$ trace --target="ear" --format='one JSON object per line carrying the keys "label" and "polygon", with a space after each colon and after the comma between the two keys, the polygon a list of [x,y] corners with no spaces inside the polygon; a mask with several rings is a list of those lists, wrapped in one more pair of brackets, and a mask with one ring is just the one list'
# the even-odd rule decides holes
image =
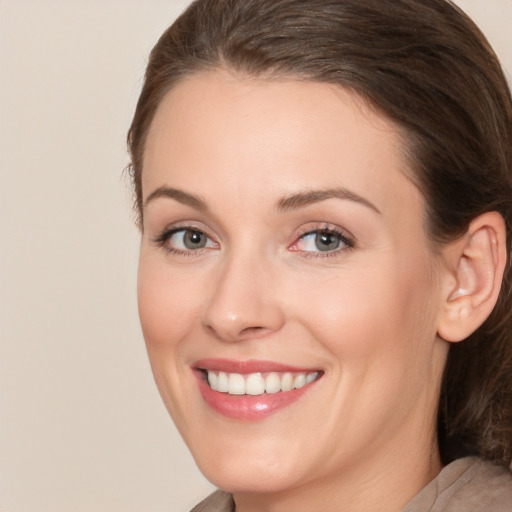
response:
{"label": "ear", "polygon": [[437,334],[446,341],[455,342],[463,340],[479,328],[490,314],[496,303],[500,290],[507,258],[505,222],[498,212],[487,212],[474,219],[463,236],[443,248],[444,267],[442,281],[442,301]]}

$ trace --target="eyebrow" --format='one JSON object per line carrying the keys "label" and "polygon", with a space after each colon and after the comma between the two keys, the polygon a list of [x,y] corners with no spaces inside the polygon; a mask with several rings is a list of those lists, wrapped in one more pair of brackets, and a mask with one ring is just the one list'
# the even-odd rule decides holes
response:
{"label": "eyebrow", "polygon": [[381,214],[380,210],[372,203],[363,197],[351,191],[341,187],[342,188],[333,188],[318,190],[310,190],[287,196],[279,200],[276,206],[277,212],[284,212],[300,208],[329,199],[334,198],[353,201],[363,205],[369,208],[379,214]]}
{"label": "eyebrow", "polygon": [[173,199],[185,205],[187,205],[195,209],[202,211],[208,211],[208,206],[205,200],[198,196],[185,192],[181,190],[165,186],[161,186],[153,191],[146,199],[144,202],[143,207],[147,207],[148,203],[158,198],[168,198]]}
{"label": "eyebrow", "polygon": [[[372,203],[363,197],[347,189],[341,187],[317,190],[310,190],[286,196],[280,199],[276,205],[276,210],[281,213],[288,211],[297,209],[326,200],[334,198],[353,201],[363,205],[380,214],[380,210]],[[185,192],[181,190],[165,186],[161,186],[153,191],[144,202],[143,207],[147,207],[148,203],[158,198],[169,198],[201,211],[209,211],[208,203],[202,197]]]}

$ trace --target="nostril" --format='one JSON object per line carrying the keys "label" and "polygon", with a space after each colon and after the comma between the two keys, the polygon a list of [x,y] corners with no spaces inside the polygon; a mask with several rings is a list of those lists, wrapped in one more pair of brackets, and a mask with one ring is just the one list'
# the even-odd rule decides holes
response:
{"label": "nostril", "polygon": [[249,327],[245,328],[241,331],[241,335],[243,333],[251,333],[258,332],[262,330],[264,330],[264,328],[259,326],[254,326],[256,327]]}
{"label": "nostril", "polygon": [[263,336],[272,330],[269,329],[264,327],[259,326],[255,326],[253,327],[247,327],[243,329],[240,333],[240,337],[242,338],[253,337],[259,337]]}
{"label": "nostril", "polygon": [[268,328],[261,326],[252,326],[246,327],[240,330],[233,329],[230,333],[222,330],[223,329],[218,329],[212,325],[205,325],[205,327],[210,334],[215,337],[221,339],[229,339],[233,341],[242,340],[252,338],[259,338],[268,334],[273,331]]}

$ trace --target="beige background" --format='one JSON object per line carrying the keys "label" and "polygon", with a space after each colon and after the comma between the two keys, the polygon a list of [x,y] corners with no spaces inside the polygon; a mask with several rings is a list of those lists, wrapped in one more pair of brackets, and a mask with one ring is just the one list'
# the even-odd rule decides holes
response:
{"label": "beige background", "polygon": [[[130,191],[121,171],[127,163],[124,139],[138,93],[147,54],[161,32],[184,7],[186,0],[0,0],[0,512],[133,512],[186,511],[212,488],[198,472],[160,402],[151,376],[138,323],[135,293],[138,234],[131,222]],[[512,70],[512,0],[459,0],[487,34],[508,70]]]}

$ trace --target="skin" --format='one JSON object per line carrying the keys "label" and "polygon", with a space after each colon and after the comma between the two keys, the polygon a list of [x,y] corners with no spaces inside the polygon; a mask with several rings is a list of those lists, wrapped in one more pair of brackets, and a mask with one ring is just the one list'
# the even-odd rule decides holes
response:
{"label": "skin", "polygon": [[[424,228],[425,201],[408,177],[401,138],[392,123],[375,112],[353,93],[331,85],[289,80],[259,81],[221,71],[195,75],[178,84],[161,102],[147,138],[142,179],[144,204],[138,287],[140,318],[154,375],[163,400],[202,472],[217,486],[234,493],[237,511],[398,511],[441,470],[435,431],[437,399],[448,346],[437,334],[446,295],[439,252],[434,251]],[[261,359],[325,372],[299,401],[262,420],[250,422],[227,418],[213,411],[202,399],[192,367],[199,358],[220,358],[239,360]],[[277,211],[276,204],[292,194],[337,187],[358,195],[362,200],[334,197]],[[301,235],[328,227],[350,237],[354,247],[342,244],[332,252],[321,252]],[[175,252],[181,235],[155,242],[167,229],[189,227],[204,232],[209,240],[205,248]],[[200,204],[152,194],[164,186],[199,197]]]}

